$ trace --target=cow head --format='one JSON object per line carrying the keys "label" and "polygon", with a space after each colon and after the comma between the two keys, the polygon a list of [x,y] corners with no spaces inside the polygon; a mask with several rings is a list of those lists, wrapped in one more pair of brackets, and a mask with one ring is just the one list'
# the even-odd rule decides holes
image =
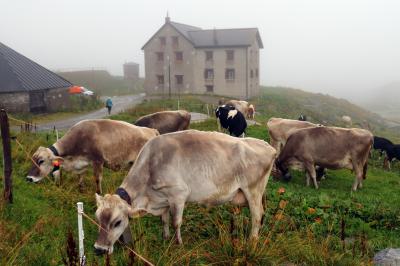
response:
{"label": "cow head", "polygon": [[107,252],[110,254],[113,252],[113,245],[121,236],[127,228],[129,224],[129,218],[139,217],[146,212],[142,209],[134,209],[125,201],[119,196],[115,194],[113,195],[107,194],[103,197],[97,194],[96,195],[97,208],[96,213],[96,218],[100,226],[98,237],[94,245],[96,255],[101,255]]}
{"label": "cow head", "polygon": [[288,168],[284,166],[284,164],[279,161],[279,159],[278,158],[275,162],[275,174],[277,178],[281,178],[285,181],[289,181],[293,178],[292,177],[290,173]]}
{"label": "cow head", "polygon": [[26,178],[27,180],[28,181],[36,183],[43,179],[43,178],[51,173],[56,165],[58,165],[63,162],[63,158],[55,155],[54,154],[49,148],[41,147],[40,146],[34,154],[33,153],[32,159],[34,162]]}
{"label": "cow head", "polygon": [[255,115],[255,108],[253,104],[250,104],[248,108],[248,118],[254,119]]}

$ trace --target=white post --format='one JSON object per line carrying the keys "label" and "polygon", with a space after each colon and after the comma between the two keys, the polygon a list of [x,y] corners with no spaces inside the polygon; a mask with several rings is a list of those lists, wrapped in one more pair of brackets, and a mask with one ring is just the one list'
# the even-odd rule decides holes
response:
{"label": "white post", "polygon": [[209,109],[209,107],[207,103],[206,105],[208,118],[210,116]]}
{"label": "white post", "polygon": [[80,264],[81,266],[85,266],[86,264],[86,258],[84,254],[84,241],[83,243],[84,238],[83,223],[82,218],[83,208],[83,204],[82,202],[78,202],[77,204],[78,214],[78,225],[79,243],[79,252]]}
{"label": "white post", "polygon": [[59,136],[57,128],[56,130],[56,138],[57,142],[59,140]]}

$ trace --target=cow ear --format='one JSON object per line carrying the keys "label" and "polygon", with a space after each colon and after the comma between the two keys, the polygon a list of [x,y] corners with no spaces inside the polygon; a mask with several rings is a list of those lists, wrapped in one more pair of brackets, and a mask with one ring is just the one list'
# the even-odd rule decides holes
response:
{"label": "cow ear", "polygon": [[54,156],[53,158],[54,162],[56,160],[60,162],[61,163],[65,162],[64,161],[64,158],[59,156]]}
{"label": "cow ear", "polygon": [[128,211],[128,216],[131,218],[138,218],[146,214],[148,212],[144,209],[142,208],[138,208],[132,209],[134,208],[129,208]]}
{"label": "cow ear", "polygon": [[95,194],[97,207],[100,207],[101,206],[103,201],[103,197],[100,195],[96,193]]}

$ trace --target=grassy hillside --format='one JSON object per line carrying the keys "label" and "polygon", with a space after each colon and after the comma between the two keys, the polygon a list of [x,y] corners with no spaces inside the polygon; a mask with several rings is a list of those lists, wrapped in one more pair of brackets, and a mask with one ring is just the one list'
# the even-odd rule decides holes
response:
{"label": "grassy hillside", "polygon": [[109,96],[118,95],[132,94],[140,92],[143,90],[143,80],[134,81],[124,80],[123,77],[115,76],[110,75],[107,71],[103,70],[88,70],[86,71],[58,72],[58,74],[70,81],[74,84],[86,87],[96,92],[96,94]]}

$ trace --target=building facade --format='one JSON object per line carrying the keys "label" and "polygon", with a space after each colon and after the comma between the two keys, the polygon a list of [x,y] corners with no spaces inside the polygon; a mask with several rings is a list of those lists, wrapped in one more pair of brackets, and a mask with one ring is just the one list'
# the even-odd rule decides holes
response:
{"label": "building facade", "polygon": [[124,79],[127,80],[137,81],[139,78],[139,64],[132,62],[127,62],[129,63],[125,63],[123,66]]}
{"label": "building facade", "polygon": [[174,22],[167,17],[164,24],[148,41],[143,47],[145,59],[145,81],[144,86],[147,94],[177,94],[181,93],[200,94],[210,94],[226,96],[242,99],[248,99],[259,95],[259,49],[264,48],[257,28],[235,29],[219,29],[203,30],[197,27]]}

